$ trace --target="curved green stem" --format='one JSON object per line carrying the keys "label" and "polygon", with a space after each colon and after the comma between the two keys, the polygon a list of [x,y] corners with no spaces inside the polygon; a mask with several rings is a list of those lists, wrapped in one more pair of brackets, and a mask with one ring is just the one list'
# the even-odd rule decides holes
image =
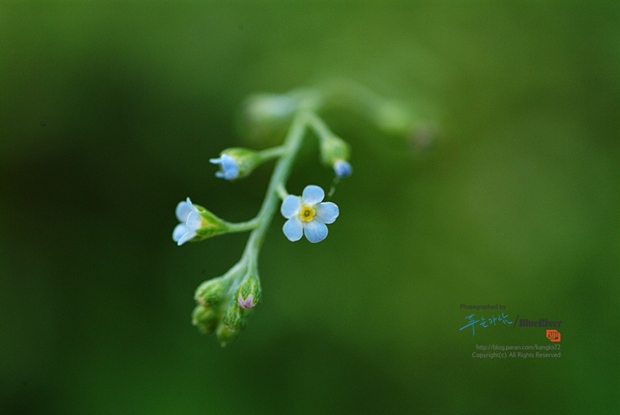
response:
{"label": "curved green stem", "polygon": [[279,157],[285,154],[286,150],[286,148],[283,144],[283,146],[274,147],[263,150],[258,153],[262,160],[263,161],[265,161]]}
{"label": "curved green stem", "polygon": [[248,255],[256,259],[262,243],[263,242],[278,204],[279,200],[277,188],[284,185],[290,175],[293,163],[296,156],[302,143],[306,124],[310,116],[306,111],[297,113],[293,120],[288,134],[283,145],[284,153],[277,163],[268,186],[267,192],[257,217],[259,223],[250,235],[243,255]]}
{"label": "curved green stem", "polygon": [[[311,117],[309,112],[298,112],[293,121],[283,146],[265,150],[282,155],[276,164],[269,183],[265,198],[256,217],[248,222],[233,224],[239,231],[253,229],[250,235],[241,259],[232,269],[238,270],[243,269],[247,271],[240,274],[233,272],[229,274],[233,280],[228,290],[229,294],[235,292],[244,278],[248,275],[248,271],[257,269],[258,254],[279,203],[279,193],[283,188],[291,172],[292,166],[303,140],[306,125]],[[233,297],[230,301],[235,301]]]}
{"label": "curved green stem", "polygon": [[276,192],[278,196],[281,200],[284,200],[289,194],[286,189],[283,183],[281,183],[277,186],[276,191]]}
{"label": "curved green stem", "polygon": [[334,135],[326,124],[326,123],[313,113],[307,113],[307,122],[310,127],[314,130],[320,142],[323,142],[329,138]]}
{"label": "curved green stem", "polygon": [[225,222],[228,227],[228,233],[241,232],[248,231],[256,228],[258,224],[260,219],[258,216],[248,221],[237,223]]}

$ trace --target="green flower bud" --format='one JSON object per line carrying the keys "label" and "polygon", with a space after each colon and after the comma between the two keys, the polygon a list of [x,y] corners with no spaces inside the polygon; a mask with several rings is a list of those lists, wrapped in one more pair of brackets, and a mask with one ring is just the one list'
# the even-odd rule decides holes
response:
{"label": "green flower bud", "polygon": [[406,136],[411,129],[414,120],[408,110],[400,103],[393,101],[388,101],[379,106],[374,114],[375,121],[380,129],[381,128],[385,133]]}
{"label": "green flower bud", "polygon": [[230,327],[224,324],[220,323],[216,329],[216,335],[219,342],[222,347],[225,347],[238,337],[239,333],[239,330]]}
{"label": "green flower bud", "polygon": [[243,282],[237,291],[237,304],[243,309],[250,309],[256,306],[260,300],[261,296],[261,288],[259,279],[257,274],[254,274]]}
{"label": "green flower bud", "polygon": [[233,302],[224,310],[222,318],[222,323],[230,328],[237,330],[241,330],[245,326],[245,322],[243,318],[243,309],[236,303],[238,302]]}
{"label": "green flower bud", "polygon": [[345,141],[335,135],[331,135],[326,137],[321,140],[320,147],[322,159],[324,163],[331,166],[338,160],[348,160],[350,152],[349,145]]}
{"label": "green flower bud", "polygon": [[206,307],[202,305],[199,305],[194,308],[192,315],[192,324],[198,327],[201,332],[207,333],[211,333],[215,330],[218,320],[216,311],[211,307]]}
{"label": "green flower bud", "polygon": [[244,103],[242,115],[243,127],[243,134],[253,141],[259,142],[263,145],[275,145],[286,132],[294,115],[300,110],[315,111],[323,105],[323,93],[314,89],[300,89],[284,94],[256,94],[249,97]]}
{"label": "green flower bud", "polygon": [[246,108],[246,117],[254,122],[270,123],[291,117],[299,104],[299,97],[291,94],[284,95],[268,94],[256,94],[248,98],[245,104]]}
{"label": "green flower bud", "polygon": [[222,277],[215,278],[205,281],[196,289],[195,298],[196,302],[205,306],[209,306],[220,302],[225,291],[230,282]]}
{"label": "green flower bud", "polygon": [[321,156],[324,164],[334,169],[336,176],[341,178],[351,175],[352,169],[348,162],[350,151],[349,145],[342,139],[334,135],[328,135],[330,136],[323,137],[320,144]]}

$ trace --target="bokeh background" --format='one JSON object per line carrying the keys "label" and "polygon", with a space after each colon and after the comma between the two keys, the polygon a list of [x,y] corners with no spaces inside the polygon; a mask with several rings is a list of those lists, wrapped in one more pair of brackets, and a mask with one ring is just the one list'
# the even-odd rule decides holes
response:
{"label": "bokeh background", "polygon": [[[415,2],[9,1],[0,1],[0,411],[4,414],[165,414],[500,413],[505,414],[618,413],[619,205],[620,9],[615,2]],[[230,235],[178,248],[171,240],[176,203],[188,196],[228,220],[248,220],[257,212],[273,165],[263,166],[246,180],[234,183],[217,180],[208,159],[226,147],[244,145],[237,114],[246,95],[256,92],[282,92],[334,77],[352,79],[385,96],[408,102],[436,124],[441,134],[432,151],[422,155],[377,129],[370,121],[343,109],[329,115],[330,126],[353,146],[354,175],[339,185],[334,196],[342,214],[322,244],[289,243],[279,231],[283,220],[276,216],[260,258],[264,300],[237,341],[225,349],[190,325],[194,289],[204,280],[222,274],[239,259],[247,235]],[[467,322],[459,304],[504,304],[510,317],[563,320],[561,359],[472,359],[477,344],[550,344],[539,329],[478,328],[475,335],[458,329]],[[297,193],[309,182],[329,187],[332,174],[319,165],[315,147],[308,145],[289,182],[289,191]]]}

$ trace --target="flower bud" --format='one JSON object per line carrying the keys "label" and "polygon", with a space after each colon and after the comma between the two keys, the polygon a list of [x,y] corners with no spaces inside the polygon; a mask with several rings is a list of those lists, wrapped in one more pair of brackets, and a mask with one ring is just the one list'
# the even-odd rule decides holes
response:
{"label": "flower bud", "polygon": [[260,94],[255,94],[246,101],[246,116],[254,122],[271,122],[291,117],[299,102],[299,97],[292,95]]}
{"label": "flower bud", "polygon": [[321,139],[320,147],[321,155],[324,164],[333,168],[337,177],[342,178],[348,176],[352,173],[352,168],[348,161],[350,152],[349,145],[342,139],[334,135],[330,135]]}
{"label": "flower bud", "polygon": [[402,104],[395,101],[388,101],[379,106],[374,114],[375,121],[380,129],[389,134],[393,134],[397,135],[406,136],[410,130],[414,120],[411,115]]}
{"label": "flower bud", "polygon": [[223,178],[227,180],[236,180],[248,176],[257,165],[260,164],[261,158],[255,151],[243,148],[231,148],[225,150],[221,153],[219,158],[210,159],[210,162],[214,164],[219,164],[222,169],[215,174],[219,178]]}
{"label": "flower bud", "polygon": [[201,332],[207,333],[211,333],[215,330],[217,323],[217,314],[212,307],[206,307],[202,305],[199,305],[194,308],[192,315],[192,324],[198,327]]}
{"label": "flower bud", "polygon": [[239,330],[230,327],[224,324],[220,323],[216,329],[216,335],[219,342],[222,347],[225,347],[238,337],[239,333]]}
{"label": "flower bud", "polygon": [[296,113],[301,110],[315,111],[323,105],[324,93],[314,89],[298,89],[285,94],[256,94],[249,97],[244,103],[242,115],[242,130],[244,135],[251,140],[262,144],[275,145],[288,128],[291,120]]}
{"label": "flower bud", "polygon": [[352,173],[352,169],[351,164],[344,160],[338,160],[334,163],[333,167],[335,173],[338,178],[342,178],[350,176]]}
{"label": "flower bud", "polygon": [[261,289],[260,282],[256,274],[254,274],[241,284],[241,285],[237,291],[237,304],[243,309],[249,309],[253,308],[257,305],[260,300],[261,294]]}
{"label": "flower bud", "polygon": [[235,302],[233,302],[224,310],[222,318],[222,323],[231,328],[236,330],[240,330],[245,326],[245,322],[243,318],[243,309]]}
{"label": "flower bud", "polygon": [[225,280],[221,277],[220,277],[205,281],[196,289],[195,298],[196,302],[205,306],[208,306],[219,303],[227,285]]}

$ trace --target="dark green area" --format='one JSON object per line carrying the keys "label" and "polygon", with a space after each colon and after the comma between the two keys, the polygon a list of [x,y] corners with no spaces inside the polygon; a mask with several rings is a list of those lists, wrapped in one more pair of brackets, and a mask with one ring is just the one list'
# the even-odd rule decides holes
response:
{"label": "dark green area", "polygon": [[[619,369],[617,322],[620,287],[620,140],[620,9],[615,2],[274,2],[258,1],[210,2],[0,1],[0,411],[4,414],[278,414],[395,413],[609,414],[618,412]],[[280,92],[334,77],[353,79],[388,97],[407,100],[437,122],[442,137],[433,151],[422,158],[360,117],[342,110],[328,115],[331,127],[352,145],[353,176],[340,183],[334,196],[342,214],[322,244],[289,243],[281,233],[282,217],[276,217],[259,260],[264,298],[237,342],[222,350],[212,336],[202,336],[190,325],[194,290],[203,280],[224,274],[240,257],[247,235],[227,235],[178,248],[171,240],[176,202],[188,197],[228,221],[252,219],[260,204],[273,164],[263,166],[242,182],[230,183],[216,179],[208,160],[226,147],[245,145],[236,121],[242,100],[252,92]],[[476,344],[550,344],[539,329],[477,328],[475,337],[459,329],[466,321],[459,304],[504,303],[511,317],[562,319],[562,359],[477,360],[471,357]],[[307,183],[330,186],[331,174],[319,165],[315,146],[309,144],[292,176],[289,191],[298,194]]]}

